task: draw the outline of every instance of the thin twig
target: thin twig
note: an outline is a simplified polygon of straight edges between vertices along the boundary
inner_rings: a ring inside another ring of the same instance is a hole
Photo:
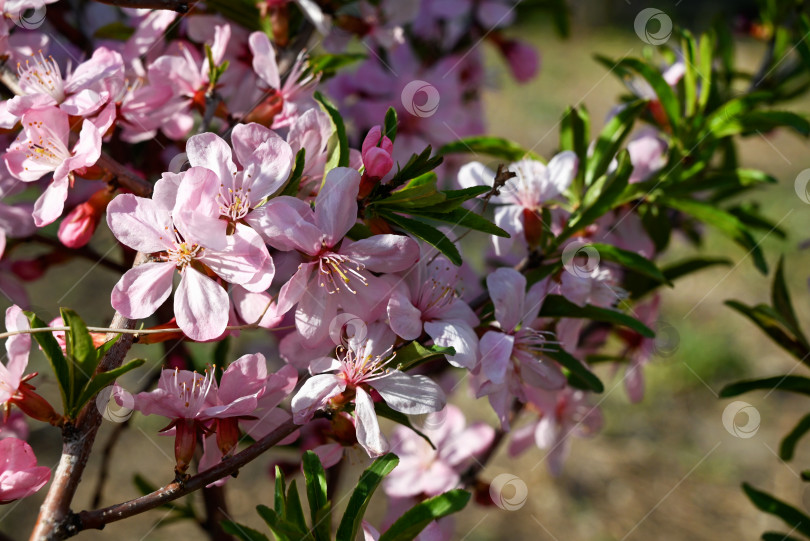
[[[242,467],[255,459],[299,428],[293,421],[289,420],[274,431],[237,454],[224,460],[212,468],[191,477],[185,481],[175,481],[151,493],[132,500],[100,509],[80,512],[71,516],[68,528],[64,531],[70,536],[76,535],[82,530],[103,528],[106,524],[137,515],[198,490],[213,482],[236,473]]]
[[[96,0],[97,2],[124,8],[170,10],[180,13],[187,13],[196,0]]]

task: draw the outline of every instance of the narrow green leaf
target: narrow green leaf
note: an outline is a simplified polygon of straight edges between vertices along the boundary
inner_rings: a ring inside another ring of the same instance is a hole
[[[420,239],[435,247],[457,266],[460,266],[462,262],[461,256],[453,242],[449,239],[439,230],[429,225],[419,221],[389,212],[381,212],[380,215],[397,226],[408,232],[413,234]]]
[[[416,505],[407,511],[388,528],[380,537],[379,541],[411,541],[426,527],[433,521],[457,512],[463,509],[470,499],[470,493],[463,490],[458,489],[447,492],[424,501]]]
[[[241,541],[269,541],[269,539],[263,534],[253,529],[241,524],[229,520],[225,520],[220,523],[224,531],[229,534],[234,536]]]
[[[746,226],[737,218],[724,210],[698,200],[664,197],[659,200],[660,203],[685,213],[715,228],[739,244],[750,253],[755,265],[763,274],[767,274],[768,267],[758,243],[754,239]]]
[[[796,446],[801,438],[810,430],[810,414],[806,414],[799,422],[788,435],[785,436],[780,445],[779,457],[786,462],[792,460]]]
[[[568,370],[575,380],[576,383],[581,383],[587,389],[599,393],[604,392],[604,386],[600,379],[592,372],[580,361],[563,349],[546,351],[546,354]]]
[[[66,341],[67,361],[73,365],[68,404],[71,416],[76,413],[76,400],[79,394],[94,373],[98,362],[96,349],[91,336],[81,318],[72,310],[61,307],[60,312],[65,325],[70,327],[69,331],[65,333]]]
[[[335,146],[332,154],[328,159],[325,171],[326,173],[335,167],[345,167],[349,165],[349,148],[345,125],[339,112],[331,101],[318,91],[313,94],[315,99],[329,116],[332,122],[334,128]]]
[[[389,107],[386,113],[384,120],[384,135],[388,137],[393,143],[397,135],[398,119],[396,111],[393,107]]]
[[[399,459],[394,454],[390,453],[375,460],[370,467],[365,470],[352,494],[336,534],[336,541],[355,541],[367,508],[372,496],[383,480],[399,463]]]
[[[734,397],[755,390],[774,390],[787,391],[810,396],[810,379],[801,376],[791,375],[785,375],[766,378],[739,381],[732,384],[728,385],[722,389],[719,396],[722,398]]]
[[[407,371],[426,362],[442,358],[446,355],[455,355],[455,349],[451,347],[445,347],[433,345],[426,347],[422,345],[417,341],[413,341],[396,351],[397,368],[402,371]]]
[[[648,338],[652,338],[656,335],[651,329],[636,319],[616,310],[598,307],[587,304],[583,307],[573,303],[559,295],[546,295],[540,310],[539,317],[561,317],[582,318],[606,322],[627,327]]]
[[[120,376],[144,364],[145,359],[135,359],[117,368],[95,375],[87,384],[73,404],[73,413],[77,414],[85,404],[89,401],[101,390],[114,382]]]
[[[786,322],[791,325],[791,330],[802,340],[806,343],[807,341],[801,332],[799,323],[794,310],[792,304],[785,280],[784,273],[784,256],[778,262],[772,285],[772,304],[776,311],[780,313]]]
[[[599,254],[600,258],[617,263],[642,275],[646,276],[664,284],[672,285],[657,266],[651,261],[642,256],[637,253],[625,250],[612,245],[598,243],[594,243],[589,245],[596,249]]]
[[[308,528],[306,524],[302,503],[298,492],[296,479],[291,481],[288,491],[286,502],[287,514],[285,518],[299,529],[302,531],[308,531]]]
[[[782,520],[796,531],[806,536],[810,536],[810,517],[809,517],[794,507],[781,501],[766,493],[758,490],[744,482],[742,486],[746,494],[756,507],[762,511],[776,516]]]
[[[766,532],[762,534],[761,540],[766,541],[801,541],[787,534],[775,532]]]
[[[300,529],[297,525],[290,522],[281,517],[276,511],[263,505],[257,505],[256,510],[278,541],[295,541],[312,540],[313,538],[310,532]]]
[[[790,353],[801,362],[808,362],[808,357],[810,350],[790,329],[789,324],[783,320],[782,316],[771,307],[766,305],[759,305],[751,307],[734,300],[728,300],[725,304],[745,316],[755,324],[763,331],[778,345]]]
[[[71,381],[69,364],[64,355],[55,337],[49,332],[39,332],[31,335],[38,344],[49,362],[56,378],[57,383],[59,387],[65,413],[69,412],[69,396]],[[24,313],[29,320],[31,328],[44,328],[49,326],[32,312],[24,311]]]
[[[681,113],[677,97],[672,87],[666,82],[658,68],[652,66],[637,58],[624,58],[619,63],[620,66],[638,73],[652,88],[658,98],[658,100],[662,107],[673,130],[677,133],[679,127],[681,122]],[[693,83],[693,92],[690,98],[687,92],[687,99],[691,99],[693,107],[695,102],[694,87],[694,80]]]
[[[289,180],[279,194],[280,195],[285,195],[295,197],[297,196],[305,165],[305,149],[301,148],[296,154],[294,167]]]
[[[506,238],[510,237],[509,233],[497,226],[487,219],[471,210],[460,208],[440,213],[427,212],[423,209],[416,209],[410,210],[410,214],[420,216],[434,220],[444,222],[493,235]]]
[[[275,478],[274,509],[279,516],[283,517],[287,517],[286,504],[286,495],[287,491],[284,476],[279,466],[275,465]]]
[[[589,186],[607,171],[611,162],[616,155],[622,143],[632,129],[635,121],[648,104],[647,100],[637,100],[629,103],[607,123],[600,133],[595,143],[593,152],[587,163],[585,175],[585,187]]]
[[[323,467],[317,455],[311,451],[305,451],[303,458],[303,468],[311,518],[316,539],[319,541],[329,541],[331,525],[331,521],[327,520],[319,520],[319,511],[328,505],[326,477]]]

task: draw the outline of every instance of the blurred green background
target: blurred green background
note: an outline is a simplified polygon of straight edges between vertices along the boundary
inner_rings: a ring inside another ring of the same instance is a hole
[[[515,460],[500,451],[484,476],[487,480],[502,472],[516,475],[529,486],[526,505],[515,512],[472,505],[457,517],[457,540],[523,539],[560,541],[757,539],[764,529],[789,529],[756,510],[740,491],[743,479],[810,512],[810,493],[797,475],[810,464],[810,442],[800,443],[795,460],[786,465],[776,456],[780,440],[808,410],[806,401],[791,395],[756,393],[741,397],[762,415],[758,432],[748,440],[734,437],[725,430],[720,418],[729,401],[716,398],[723,385],[745,377],[775,375],[794,370],[796,363],[722,302],[734,298],[750,304],[767,301],[770,277],[761,276],[741,249],[709,231],[702,251],[708,256],[728,255],[734,267],[718,267],[684,279],[663,294],[664,320],[678,331],[679,347],[673,356],[656,360],[646,368],[647,392],[642,404],[630,405],[618,376],[607,367],[599,367],[608,388],[601,399],[606,422],[603,432],[591,440],[576,440],[562,477],[555,479],[546,473],[542,451],[532,450]],[[596,52],[613,58],[640,55],[645,45],[633,32],[633,15],[648,5],[626,2],[572,2],[574,11],[570,38],[561,41],[547,21],[527,18],[512,32],[536,45],[543,55],[540,76],[527,86],[513,83],[492,49],[485,43],[489,85],[484,94],[490,133],[509,138],[548,157],[556,151],[560,115],[569,104],[586,104],[596,130],[625,88],[591,57]],[[794,193],[794,178],[810,165],[807,142],[784,132],[749,138],[741,145],[743,166],[765,170],[781,182],[749,195],[761,204],[764,213],[788,232],[786,241],[770,235],[761,242],[772,265],[785,253],[788,281],[800,319],[810,328],[810,254],[798,250],[798,244],[810,236],[810,208]],[[34,308],[43,318],[55,316],[59,305],[71,306],[93,324],[104,324],[113,313],[107,300],[117,277],[108,270],[78,261],[51,270],[30,292]],[[140,472],[156,485],[169,481],[173,461],[171,439],[154,435],[164,420],[137,416],[114,452],[114,469],[102,503],[109,504],[136,496],[131,473]],[[265,458],[248,466],[229,485],[230,512],[235,520],[265,530],[253,507],[272,500],[272,488]],[[199,539],[197,527],[185,523],[165,524],[166,510],[155,510],[138,519],[111,524],[102,532],[85,532],[84,539],[156,540]],[[19,503],[0,507],[0,530],[23,539],[35,517],[41,494]],[[685,1],[655,6],[698,31],[708,26],[719,5]],[[55,465],[60,450],[54,429],[33,427],[31,441],[42,465]],[[740,36],[737,51],[739,67],[745,71],[756,71],[765,44]],[[90,464],[73,507],[77,510],[89,505],[98,466],[98,453]],[[486,404],[457,396],[469,420],[494,420]],[[233,354],[269,349],[264,337],[254,332],[242,339]],[[664,260],[676,259],[694,249],[676,241]],[[53,381],[44,374],[37,378],[45,395],[55,396]],[[364,464],[358,454],[345,478],[354,480]],[[99,450],[107,440],[113,424],[105,423],[95,444]],[[157,349],[135,348],[131,356],[147,356],[154,364]],[[134,390],[142,373],[128,375],[123,386]],[[102,236],[93,243],[102,254],[112,243]],[[809,100],[793,103],[797,111],[810,112]],[[54,303],[52,291],[67,292]],[[378,501],[370,516],[381,516]],[[87,276],[74,286],[76,276]]]

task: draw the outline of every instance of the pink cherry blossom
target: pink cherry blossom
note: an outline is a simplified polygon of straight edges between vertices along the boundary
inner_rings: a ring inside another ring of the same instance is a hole
[[[241,285],[250,291],[265,291],[273,278],[274,268],[265,245],[253,230],[242,224],[236,224],[233,234],[226,235],[226,222],[219,220],[219,208],[215,200],[220,184],[214,172],[201,167],[194,167],[179,175],[168,174],[156,184],[152,200],[128,194],[119,195],[108,206],[107,222],[111,230],[122,243],[136,250],[155,255],[152,260],[128,271],[119,281],[112,293],[112,306],[127,317],[139,319],[150,316],[170,296],[175,269],[181,274],[180,284],[174,298],[175,317],[179,326],[187,336],[195,340],[211,340],[221,335],[227,324],[230,304],[225,289],[207,274],[208,270],[224,281]]]
[[[5,154],[4,159],[9,172],[14,177],[26,182],[32,182],[53,171],[53,180],[37,201],[34,207],[33,217],[38,228],[50,224],[61,215],[74,171],[81,174],[85,168],[94,165],[100,156],[101,148],[101,135],[97,128],[88,120],[84,119],[78,141],[72,151],[68,150],[70,132],[68,114],[54,107],[32,110],[22,116],[23,130]]]
[[[420,436],[411,430],[400,426],[395,428],[392,438],[392,445],[400,459],[398,466],[385,478],[383,486],[388,495],[394,497],[405,497],[423,495],[434,496],[457,487],[460,482],[461,473],[468,467],[475,457],[489,447],[494,437],[494,429],[483,423],[475,423],[468,426],[461,410],[449,404],[443,411],[428,415],[423,424],[422,431],[431,441],[436,448],[435,450]]]
[[[538,409],[540,413],[540,419],[514,431],[509,448],[510,455],[515,456],[523,452],[533,444],[547,452],[544,458],[552,475],[557,476],[562,472],[562,467],[570,449],[570,436],[589,437],[594,435],[601,429],[603,422],[602,414],[599,408],[590,404],[588,393],[567,387],[558,391],[548,391],[536,389],[528,391],[531,407]]]
[[[46,466],[37,466],[37,460],[31,447],[25,442],[16,438],[5,438],[0,441],[0,505],[32,495],[43,487],[50,480],[51,470]]]
[[[512,395],[522,400],[526,387],[538,387],[546,389],[559,389],[565,385],[566,379],[559,367],[552,359],[544,358],[543,354],[553,343],[551,333],[533,328],[532,323],[536,319],[544,297],[546,284],[539,282],[526,291],[526,278],[514,269],[500,268],[487,276],[486,282],[495,310],[495,317],[500,329],[487,331],[479,340],[480,361],[474,372],[477,377],[477,396],[488,395],[491,403],[503,425],[507,426],[508,401]]]
[[[31,213],[30,205],[24,203],[12,204],[4,203],[2,200],[13,195],[24,187],[17,180],[11,177],[0,178],[0,258],[2,258],[8,238],[25,237],[33,234],[36,229]]]
[[[509,238],[492,236],[495,249],[497,255],[504,255],[514,246],[517,239],[524,252],[527,242],[530,246],[538,241],[543,228],[550,225],[541,223],[540,212],[545,206],[554,206],[554,200],[560,197],[576,176],[578,160],[572,151],[564,151],[551,159],[547,165],[533,159],[525,159],[511,164],[509,170],[515,173],[516,177],[507,181],[500,194],[490,199],[496,206],[494,215],[496,224],[511,234]],[[479,162],[472,162],[462,167],[458,174],[458,182],[464,188],[483,185],[492,185],[495,176],[494,172]]]
[[[416,340],[425,332],[431,337],[436,345],[455,348],[455,354],[448,357],[448,361],[455,366],[460,366],[470,369],[474,368],[478,358],[478,338],[474,330],[479,322],[478,318],[464,301],[459,298],[456,291],[459,281],[459,269],[442,256],[438,256],[432,262],[423,256],[415,272],[407,271],[398,286],[392,293],[387,306],[387,312],[391,328],[399,336],[406,340]]]
[[[288,126],[307,110],[313,107],[315,103],[312,97],[320,76],[307,75],[304,55],[300,55],[293,65],[284,83],[282,85],[274,48],[265,32],[257,31],[249,36],[249,45],[253,56],[252,65],[255,72],[266,85],[265,93],[270,95],[245,120],[255,120],[276,129]]]
[[[204,167],[215,172],[219,181],[219,191],[216,198],[220,213],[228,220],[234,222],[245,220],[249,225],[253,223],[252,211],[267,197],[277,192],[287,180],[291,171],[294,157],[290,145],[274,132],[256,123],[238,124],[232,131],[231,139],[240,169],[234,164],[231,149],[225,141],[215,134],[207,133],[193,136],[186,142],[186,151],[189,163],[192,167]]]
[[[31,344],[30,334],[24,333],[10,336],[5,343],[7,360],[5,365],[0,362],[0,405],[5,404],[16,395],[21,384],[24,380],[24,373],[27,368]],[[28,320],[18,306],[14,305],[7,309],[5,315],[6,330],[11,332],[30,328]]]
[[[313,361],[310,365],[311,378],[307,379],[292,400],[293,419],[298,424],[304,424],[312,418],[316,411],[353,400],[357,439],[361,446],[373,457],[382,455],[389,449],[389,445],[379,426],[374,407],[374,401],[370,393],[373,388],[392,409],[410,415],[426,414],[441,410],[445,405],[445,396],[437,384],[425,376],[408,374],[388,367],[394,357],[391,352],[395,336],[384,324],[373,324],[368,327],[367,338],[361,343],[355,343],[344,349],[338,359],[324,358]]]
[[[329,116],[319,108],[312,108],[300,115],[290,127],[287,140],[296,155],[300,149],[304,149],[306,159],[299,190],[304,194],[317,189],[323,179],[325,166],[328,158],[328,143],[333,131],[333,127]]]
[[[286,251],[294,249],[308,256],[309,261],[301,264],[293,277],[282,288],[279,294],[279,313],[284,312],[297,304],[296,327],[304,337],[314,340],[323,339],[339,307],[372,321],[385,310],[390,289],[386,282],[368,272],[394,272],[403,270],[414,264],[419,258],[419,248],[416,242],[406,236],[389,234],[372,236],[358,241],[351,241],[343,238],[357,220],[357,197],[360,181],[359,172],[348,168],[335,168],[328,173],[321,189],[316,198],[314,211],[302,200],[286,196],[276,197],[256,211],[257,217],[254,226],[274,248]]]

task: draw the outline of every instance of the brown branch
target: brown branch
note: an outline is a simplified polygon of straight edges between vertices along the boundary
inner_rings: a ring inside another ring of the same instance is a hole
[[[234,456],[226,459],[214,467],[191,477],[184,482],[175,481],[151,493],[130,501],[91,511],[83,511],[73,516],[70,522],[70,526],[66,531],[67,537],[88,529],[101,529],[108,523],[118,521],[145,512],[198,490],[215,481],[238,472],[241,467],[255,459],[297,429],[299,427],[289,420],[274,431]]]
[[[95,165],[102,169],[108,174],[105,180],[115,186],[124,188],[136,195],[143,197],[150,197],[152,193],[152,186],[149,182],[134,175],[124,166],[102,151],[101,155]]]
[[[97,2],[124,8],[168,10],[175,11],[179,13],[187,13],[196,0],[96,0]]]
[[[232,541],[233,537],[226,532],[222,527],[221,522],[229,518],[225,494],[225,486],[212,486],[202,488],[202,493],[206,515],[205,521],[200,525],[208,534],[211,541]]]
[[[66,423],[63,429],[63,446],[62,455],[30,538],[31,541],[41,541],[65,538],[69,534],[65,527],[65,519],[70,516],[70,505],[75,493],[88,460],[102,417],[92,398],[74,422]],[[122,335],[101,360],[96,373],[106,372],[121,365],[133,341],[133,335]],[[117,327],[134,328],[135,322],[116,312],[110,325]],[[139,253],[136,257],[134,267],[146,261],[147,256]],[[107,334],[108,340],[114,338],[117,334]]]

